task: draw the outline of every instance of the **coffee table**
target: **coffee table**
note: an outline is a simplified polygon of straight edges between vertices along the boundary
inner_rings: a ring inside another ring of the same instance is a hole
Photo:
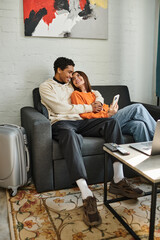
[[[110,155],[114,157],[119,161],[125,165],[126,165],[138,174],[146,179],[151,183],[152,187],[152,191],[150,192],[145,193],[145,195],[147,195],[151,194],[151,206],[150,217],[149,236],[149,240],[153,240],[154,238],[154,231],[155,221],[156,207],[157,193],[159,193],[160,191],[157,190],[157,186],[160,182],[160,155],[152,156],[148,156],[136,150],[132,149],[129,145],[130,144],[123,144],[119,146],[121,146],[129,152],[130,152],[130,155],[125,156],[120,153],[111,151],[107,148],[104,145],[103,149],[105,152],[105,166],[104,187],[104,203],[106,207],[110,210],[119,221],[130,233],[135,239],[140,239],[137,235],[130,227],[122,218],[112,207],[110,204],[114,202],[122,201],[127,199],[129,198],[123,197],[110,200],[107,200],[107,166],[108,168],[107,160]]]

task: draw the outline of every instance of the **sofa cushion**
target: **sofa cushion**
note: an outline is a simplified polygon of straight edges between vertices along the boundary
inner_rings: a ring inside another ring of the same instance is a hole
[[[97,155],[104,154],[103,147],[104,142],[105,142],[103,138],[93,137],[84,137],[83,140],[82,152],[82,156],[86,156]],[[63,154],[61,150],[57,141],[55,140],[53,140],[53,160],[64,159]],[[125,143],[130,143],[134,142],[132,136],[125,135],[124,138]]]

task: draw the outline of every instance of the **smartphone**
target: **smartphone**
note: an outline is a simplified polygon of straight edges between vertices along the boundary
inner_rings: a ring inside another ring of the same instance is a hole
[[[112,107],[114,107],[115,104],[118,103],[118,102],[120,95],[118,94],[114,96],[112,103]]]

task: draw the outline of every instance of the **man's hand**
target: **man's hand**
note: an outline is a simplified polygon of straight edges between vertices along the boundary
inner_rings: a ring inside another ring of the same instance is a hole
[[[103,107],[102,103],[98,101],[95,102],[91,104],[92,106],[93,113],[94,111],[96,113],[101,111]]]
[[[117,103],[114,105],[114,108],[111,104],[110,107],[108,114],[108,117],[111,117],[117,113],[119,107]]]

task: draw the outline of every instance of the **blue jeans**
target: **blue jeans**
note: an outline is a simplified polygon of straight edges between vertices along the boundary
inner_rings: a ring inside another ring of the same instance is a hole
[[[137,142],[149,141],[153,140],[153,138],[155,130],[156,123],[155,121],[144,106],[141,104],[132,104],[134,105],[130,105],[119,110],[112,118],[117,119],[121,128],[123,134],[130,135],[132,135],[136,143]]]

